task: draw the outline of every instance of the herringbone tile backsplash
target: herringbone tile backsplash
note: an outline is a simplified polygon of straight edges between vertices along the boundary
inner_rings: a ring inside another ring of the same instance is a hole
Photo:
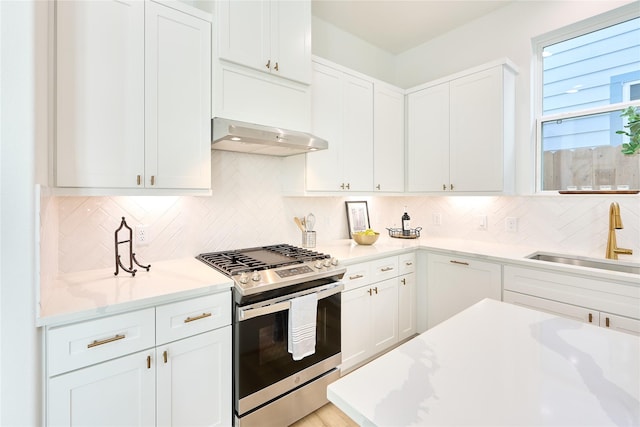
[[[640,260],[640,196],[530,196],[500,197],[464,196],[288,197],[281,196],[281,158],[222,152],[212,152],[212,196],[191,196],[176,197],[160,196],[118,197],[55,197],[43,199],[41,213],[41,246],[43,250],[41,264],[44,271],[56,269],[61,273],[100,268],[112,267],[114,262],[114,232],[124,215],[129,225],[145,224],[149,226],[150,245],[135,248],[138,258],[146,262],[182,257],[190,257],[202,252],[248,247],[284,242],[299,245],[301,238],[292,218],[313,212],[317,218],[316,228],[318,241],[348,238],[344,201],[349,200],[367,200],[372,228],[384,232],[386,227],[398,227],[405,205],[412,218],[412,226],[421,226],[423,235],[430,236],[460,238],[498,243],[524,244],[541,249],[601,257],[605,249],[608,226],[608,209],[611,201],[619,201],[625,228],[617,232],[619,246],[633,248],[635,256],[624,259]],[[514,233],[506,232],[504,224],[507,217],[518,218],[518,230]],[[488,218],[488,230],[480,230],[478,224],[480,215]],[[434,225],[433,214],[441,214],[441,225]]]

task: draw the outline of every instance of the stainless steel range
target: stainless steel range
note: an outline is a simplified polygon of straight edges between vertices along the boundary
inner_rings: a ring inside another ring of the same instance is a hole
[[[339,377],[338,367],[341,362],[341,304],[342,278],[346,270],[337,260],[329,255],[285,244],[238,250],[199,254],[197,258],[234,280],[233,364],[234,376],[234,419],[237,426],[279,427],[289,425],[326,403],[326,386]],[[318,297],[315,330],[315,352],[299,360],[294,360],[288,348],[290,307],[292,300],[314,293]]]

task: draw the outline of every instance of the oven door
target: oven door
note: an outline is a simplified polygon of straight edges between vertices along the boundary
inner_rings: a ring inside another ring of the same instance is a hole
[[[243,307],[237,307],[234,325],[234,389],[236,414],[240,416],[336,368],[341,362],[341,292],[344,286],[341,282],[333,282],[326,285]],[[288,350],[288,314],[291,299],[313,292],[318,294],[315,353],[295,362]]]

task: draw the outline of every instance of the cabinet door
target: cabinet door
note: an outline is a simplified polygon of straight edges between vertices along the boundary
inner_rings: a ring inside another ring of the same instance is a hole
[[[503,105],[502,66],[494,68],[450,81],[450,181],[455,191],[503,191],[504,151],[503,130],[504,116]]]
[[[376,354],[388,348],[397,343],[398,339],[398,279],[394,278],[370,285],[373,292],[371,300],[371,306],[370,321],[373,337],[373,354]]]
[[[137,353],[74,371],[52,378],[48,381],[48,426],[119,426],[126,427],[155,425],[155,388],[155,364],[153,358],[153,351]]]
[[[232,401],[231,396],[231,325],[219,329],[180,340],[157,348],[157,402],[158,418],[157,426],[231,426]]]
[[[341,306],[341,322],[342,324],[341,335],[342,371],[348,369],[363,361],[371,355],[373,339],[370,321],[371,305],[371,290],[369,286],[365,286],[353,290],[342,293]]]
[[[428,328],[432,327],[485,298],[490,298],[501,301],[501,265],[489,263],[474,259],[432,254],[429,253],[427,267],[427,297],[428,307],[427,312]]]
[[[400,276],[398,288],[398,340],[403,340],[412,336],[416,333],[416,321],[417,317],[416,310],[416,289],[415,274],[405,274],[407,275]]]
[[[402,91],[375,82],[374,87],[374,160],[373,166],[374,176],[374,190],[384,192],[404,192],[404,187],[405,154],[404,147],[404,129],[405,125],[404,108],[404,95]]]
[[[343,141],[342,126],[343,117],[342,108],[342,91],[341,72],[321,64],[313,63],[313,71],[311,121],[312,132],[330,142],[328,149],[306,155],[306,189],[310,191],[339,191],[343,180],[342,172],[339,167],[341,146]]]
[[[311,83],[311,1],[306,0],[300,1],[283,1],[273,0],[271,4],[271,50],[270,57],[273,62],[271,72],[280,76],[307,84]]]
[[[211,27],[209,22],[149,1],[146,5],[146,119],[145,186],[156,188],[210,189],[211,85],[210,71],[211,57]]]
[[[107,1],[98,2],[64,1],[56,2],[56,160],[55,165],[56,187],[137,188],[137,177],[144,174],[144,3],[137,1]]]
[[[408,114],[407,177],[407,192],[418,192],[427,191],[431,192],[449,190],[449,83],[443,83],[408,95]]]
[[[262,71],[269,71],[267,64],[270,52],[270,0],[223,0],[217,2],[218,8],[218,54],[220,58]]]
[[[600,312],[599,316],[600,326],[636,335],[640,335],[640,320],[620,316],[604,312]]]
[[[345,182],[350,191],[372,191],[373,187],[373,83],[350,75],[344,74],[343,108],[343,129],[341,166]]]

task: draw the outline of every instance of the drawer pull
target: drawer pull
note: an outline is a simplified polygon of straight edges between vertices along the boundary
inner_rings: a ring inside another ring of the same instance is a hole
[[[354,280],[359,279],[364,277],[364,275],[359,274],[355,274],[357,275],[349,276],[349,280]]]
[[[213,314],[210,313],[202,313],[201,315],[193,317],[187,317],[184,321],[184,323],[188,323],[194,321],[209,317]]]
[[[384,267],[386,268],[382,268],[381,271],[381,272],[385,272],[390,271],[394,269],[393,267]]]
[[[405,264],[406,266],[410,266],[414,264],[411,262],[406,262]]]
[[[168,359],[168,352],[165,350],[163,353],[163,360],[165,364],[167,363]]]
[[[102,345],[119,340],[124,339],[126,335],[122,334],[117,334],[113,337],[112,337],[102,340],[95,340],[87,345],[87,348],[91,348]]]
[[[591,323],[592,323],[593,319],[593,317],[592,313],[589,313],[588,316],[588,322]]]
[[[454,260],[450,260],[450,263],[461,265],[469,266],[469,263],[467,262],[458,261]]]

